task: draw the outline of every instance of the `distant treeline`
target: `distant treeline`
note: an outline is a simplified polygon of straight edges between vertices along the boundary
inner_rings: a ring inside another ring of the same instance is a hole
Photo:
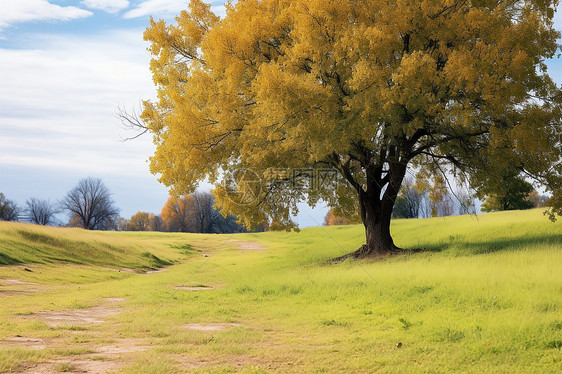
[[[192,194],[179,197],[170,197],[164,206],[160,215],[140,211],[135,214],[129,219],[120,218],[116,229],[124,231],[156,231],[202,233],[231,233],[248,232],[247,228],[237,222],[237,217],[233,215],[223,215],[214,203],[214,197],[211,193],[205,192],[196,192]],[[269,226],[265,223],[256,226],[252,231],[266,231]]]
[[[469,188],[459,186],[456,191],[452,191],[445,178],[438,175],[431,180],[424,178],[405,178],[394,205],[392,218],[423,218],[470,214],[476,213],[476,199],[482,199],[481,211],[485,212],[511,210],[520,210],[543,207],[547,205],[548,197],[540,194],[530,183],[514,175],[508,175],[504,177],[497,184],[502,187],[490,188],[483,193],[477,193]],[[341,225],[361,223],[360,212],[344,213],[334,210],[330,210],[325,217],[324,225]]]
[[[233,215],[223,215],[214,203],[214,196],[207,192],[198,192],[180,197],[170,197],[162,209],[160,215],[139,211],[129,219],[121,217],[108,189],[100,179],[88,177],[83,179],[59,201],[53,203],[47,200],[32,198],[27,200],[24,207],[20,207],[13,201],[6,198],[4,194],[0,193],[0,220],[9,221],[20,221],[43,225],[55,225],[69,227],[78,227],[91,230],[152,231],[202,233],[236,233],[249,231],[245,226],[237,222],[237,217]],[[252,227],[251,231],[265,231],[269,229],[269,224],[265,222]],[[62,213],[66,213],[69,221],[63,224],[57,216]]]

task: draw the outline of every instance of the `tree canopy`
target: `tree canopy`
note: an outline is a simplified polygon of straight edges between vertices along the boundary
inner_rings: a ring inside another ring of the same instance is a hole
[[[131,216],[131,217],[128,221],[126,227],[127,231],[149,231],[151,228],[151,214],[144,212],[140,211]],[[152,214],[152,218],[154,217]]]
[[[531,184],[518,176],[518,172],[514,168],[508,167],[509,168],[499,170],[499,172],[496,178],[489,178],[488,183],[479,191],[480,197],[486,198],[481,208],[484,212],[508,210],[519,210],[532,208],[535,205],[527,199],[533,188]]]
[[[0,192],[0,220],[7,221],[17,221],[19,212],[19,210],[16,203],[11,200],[7,199],[4,194]]]
[[[299,201],[315,204],[321,199],[340,212],[359,212],[366,229],[366,244],[354,256],[380,255],[396,249],[389,228],[392,209],[407,169],[412,168],[433,179],[448,173],[470,181],[474,188],[484,187],[491,174],[509,166],[551,189],[553,213],[562,213],[560,91],[548,75],[545,62],[556,55],[560,33],[553,28],[553,17],[558,0],[243,0],[227,4],[226,18],[220,19],[201,0],[191,0],[188,10],[180,12],[175,25],[153,20],[144,35],[153,56],[151,67],[158,94],[157,102],[145,101],[141,121],[153,135],[157,148],[151,160],[151,170],[178,195],[191,192],[206,178],[214,185],[218,204],[248,222],[271,220],[290,228]],[[328,168],[338,172],[339,183],[322,183],[308,171]],[[250,183],[235,176],[250,169],[268,183]],[[250,201],[232,198],[239,195],[256,197]]]

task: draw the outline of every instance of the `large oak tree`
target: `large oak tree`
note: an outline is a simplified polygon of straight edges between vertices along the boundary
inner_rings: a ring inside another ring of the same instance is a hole
[[[381,255],[396,250],[390,231],[392,209],[408,167],[427,175],[443,173],[465,177],[477,188],[485,184],[489,176],[508,166],[550,188],[554,212],[561,213],[560,92],[547,73],[545,61],[556,55],[558,32],[553,29],[553,17],[558,0],[244,0],[227,5],[226,17],[220,19],[201,0],[195,0],[176,18],[177,26],[153,20],[144,35],[153,56],[151,68],[159,100],[143,102],[142,124],[153,134],[157,149],[151,160],[151,170],[178,195],[192,192],[205,177],[214,184],[218,205],[252,223],[269,218],[291,228],[290,218],[300,200],[313,204],[322,199],[339,212],[359,212],[366,230],[366,244],[352,255],[356,257]],[[314,184],[309,169],[334,168],[342,178],[338,184]],[[266,185],[247,178],[250,174],[267,180]]]

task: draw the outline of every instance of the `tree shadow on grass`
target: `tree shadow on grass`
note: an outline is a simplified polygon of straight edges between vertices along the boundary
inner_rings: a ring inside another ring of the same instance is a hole
[[[492,240],[485,240],[471,241],[458,235],[450,236],[448,240],[444,240],[426,245],[418,243],[418,247],[410,248],[397,248],[393,251],[385,255],[361,257],[354,257],[352,252],[348,254],[319,262],[324,265],[331,265],[339,263],[348,259],[353,260],[384,261],[389,258],[404,256],[421,253],[439,253],[448,251],[455,256],[468,256],[506,251],[535,250],[540,250],[547,246],[559,246],[562,251],[562,233],[558,234],[548,234],[537,236],[528,236],[515,238],[511,237],[498,237]]]
[[[423,248],[405,249],[399,253],[405,254],[427,252],[442,252],[448,250],[454,251],[464,255],[474,255],[499,252],[502,251],[516,251],[527,248],[538,249],[542,246],[550,246],[559,245],[562,250],[562,233],[560,234],[551,234],[534,237],[504,238],[497,238],[493,240],[478,241],[474,242],[464,241],[460,238],[452,238],[447,242],[436,243]]]

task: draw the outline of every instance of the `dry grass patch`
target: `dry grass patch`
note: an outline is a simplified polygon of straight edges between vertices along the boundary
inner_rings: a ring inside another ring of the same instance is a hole
[[[185,324],[180,327],[190,330],[201,331],[223,331],[227,330],[231,328],[243,326],[241,324],[235,323],[212,323],[208,324],[188,323],[190,324]]]

